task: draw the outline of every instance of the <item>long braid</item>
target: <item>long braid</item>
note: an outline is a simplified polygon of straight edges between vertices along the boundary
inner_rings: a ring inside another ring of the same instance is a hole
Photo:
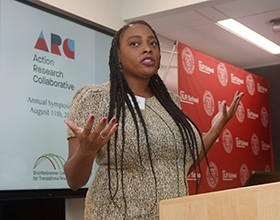
[[[198,173],[201,173],[201,167],[198,165],[200,164],[199,157],[199,149],[198,144],[196,140],[195,134],[191,126],[190,122],[198,129],[191,119],[185,115],[177,105],[173,102],[167,89],[161,78],[156,73],[151,79],[149,85],[154,94],[162,105],[169,113],[175,122],[178,127],[183,139],[182,139],[184,147],[184,172],[186,177],[187,173],[185,168],[186,162],[186,157],[187,147],[189,147],[189,151],[193,160],[194,167],[198,167],[198,172],[196,171],[196,190],[197,192],[200,185],[197,177]],[[206,151],[204,145],[202,141],[202,147],[205,154]],[[205,157],[208,165],[209,165],[208,159],[209,158]],[[185,177],[185,184],[187,187],[186,179]],[[187,141],[187,146],[185,145]],[[201,136],[200,137],[202,140]]]

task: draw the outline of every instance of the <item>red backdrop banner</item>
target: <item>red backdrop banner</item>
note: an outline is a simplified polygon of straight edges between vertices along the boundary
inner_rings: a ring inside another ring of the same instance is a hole
[[[178,92],[180,96],[182,110],[191,118],[198,127],[203,136],[209,130],[214,116],[218,113],[220,104],[224,99],[229,106],[236,91],[243,91],[244,95],[233,118],[224,128],[214,145],[208,153],[208,158],[213,177],[211,177],[205,158],[201,164],[202,168],[201,175],[199,175],[201,182],[199,193],[232,188],[243,186],[246,181],[253,171],[274,171],[269,108],[268,87],[268,82],[263,78],[232,65],[200,52],[179,42],[178,47]],[[188,181],[191,195],[195,192],[195,176],[192,172],[188,177]]]

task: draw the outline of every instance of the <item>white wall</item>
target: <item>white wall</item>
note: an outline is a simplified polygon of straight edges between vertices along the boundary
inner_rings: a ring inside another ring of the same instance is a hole
[[[178,85],[177,56],[177,46],[174,41],[165,38],[158,35],[159,39],[161,48],[161,65],[158,73],[164,81],[164,82],[167,87],[169,91],[176,93],[178,92]]]
[[[124,20],[128,20],[146,15],[155,15],[155,14],[169,11],[173,9],[179,8],[209,1],[210,0],[171,0],[173,1],[167,0],[166,1],[160,0],[143,0],[139,1],[131,0],[122,0],[122,4],[121,11],[122,17]]]
[[[124,20],[122,19],[120,11],[121,11],[121,0],[78,0],[74,1],[66,0],[39,0],[39,1],[53,6],[76,15],[94,22],[114,30],[118,29],[125,24]]]
[[[77,15],[94,22],[112,29],[117,30],[128,20],[140,17],[144,15],[155,14],[172,10],[172,9],[179,8],[209,1],[210,0],[175,0],[171,1],[153,0],[154,1],[146,0],[139,1],[133,0],[81,0],[77,1],[63,0],[37,0],[39,1],[53,6]]]

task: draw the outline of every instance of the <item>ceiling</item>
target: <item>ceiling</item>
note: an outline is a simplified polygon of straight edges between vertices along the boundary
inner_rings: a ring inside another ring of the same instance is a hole
[[[217,25],[216,22],[223,19],[232,18],[247,26],[280,46],[280,32],[273,32],[271,20],[280,17],[280,0],[231,0],[217,1],[213,0],[204,2],[199,4],[183,7],[162,12],[143,16],[137,19],[143,19],[150,23],[159,35],[167,39],[183,43],[195,49],[241,68],[247,69],[249,68],[276,65],[280,64],[280,55],[273,55],[228,32]]]

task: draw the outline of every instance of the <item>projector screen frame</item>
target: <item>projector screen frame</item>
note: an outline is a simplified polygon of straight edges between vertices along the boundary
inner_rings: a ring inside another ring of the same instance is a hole
[[[61,198],[84,198],[88,189],[85,187],[73,192],[70,188],[59,188],[37,189],[30,189],[0,190],[0,201],[20,200],[31,199],[38,199]],[[42,2],[33,0],[13,0],[15,1],[29,6],[42,11],[67,20],[83,26],[106,35],[114,37],[115,31],[109,28],[93,22],[86,19],[63,10],[57,8]],[[19,180],[14,180],[17,181]]]

